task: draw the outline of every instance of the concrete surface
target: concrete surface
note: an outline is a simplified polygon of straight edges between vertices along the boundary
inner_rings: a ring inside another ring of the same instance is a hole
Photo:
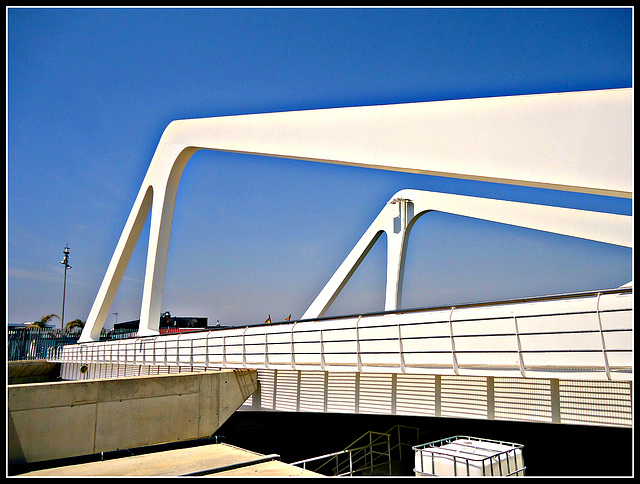
[[[166,443],[208,438],[232,415],[257,388],[257,372],[253,370],[222,370],[215,371],[107,379],[13,385],[8,386],[8,461],[9,465],[37,462]]]
[[[195,474],[199,475],[232,476],[320,476],[320,475],[279,461],[276,455],[267,456],[226,444],[221,443],[183,449],[177,449],[142,455],[33,471],[19,475],[29,477],[50,476],[182,476]]]

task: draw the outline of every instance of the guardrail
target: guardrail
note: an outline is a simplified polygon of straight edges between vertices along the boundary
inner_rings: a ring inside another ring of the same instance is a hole
[[[50,350],[47,360],[56,362],[133,364],[137,365],[200,366],[215,368],[245,368],[433,374],[632,380],[632,318],[633,300],[631,286],[616,289],[487,303],[369,314],[166,335],[138,337],[114,341],[103,341],[64,346]]]

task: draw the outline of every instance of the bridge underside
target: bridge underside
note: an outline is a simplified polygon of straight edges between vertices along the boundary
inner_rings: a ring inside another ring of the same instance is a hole
[[[439,375],[411,375],[392,373],[342,372],[292,370],[258,370],[259,389],[242,405],[241,410],[327,413],[366,414],[475,419],[632,428],[632,383],[628,381],[598,381],[534,378],[470,377]],[[88,369],[82,374],[82,378],[99,378],[162,374],[183,371],[205,371],[203,366],[183,367],[140,365],[115,365],[105,363],[87,365]],[[63,364],[63,378],[79,377],[81,364]]]

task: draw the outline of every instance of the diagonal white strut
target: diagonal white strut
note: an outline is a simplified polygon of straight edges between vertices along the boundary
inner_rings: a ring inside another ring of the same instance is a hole
[[[192,154],[199,149],[220,150],[408,172],[575,191],[630,198],[632,191],[632,89],[605,90],[474,99],[261,114],[175,121],[167,127],[159,143],[86,322],[80,343],[98,339],[118,287],[148,214],[151,209],[150,232],[139,331],[140,335],[158,334],[164,279],[176,193],[183,168]]]
[[[323,316],[383,232],[387,234],[387,273],[385,311],[399,310],[402,294],[402,286],[408,239],[411,229],[419,217],[430,211],[442,212],[496,222],[628,247],[632,246],[632,216],[621,215],[549,206],[406,189],[396,193],[384,207],[305,313],[301,319],[315,319]]]

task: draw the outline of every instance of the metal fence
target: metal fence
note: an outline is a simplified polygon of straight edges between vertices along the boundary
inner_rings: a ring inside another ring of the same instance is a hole
[[[48,350],[53,347],[59,347],[77,343],[81,333],[77,331],[64,331],[59,329],[47,328],[17,328],[8,330],[7,345],[7,361],[46,359]],[[114,331],[104,332],[99,339],[103,341],[127,338],[135,336],[137,330],[112,330]]]
[[[49,348],[60,347],[77,343],[81,333],[77,331],[67,331],[51,328],[19,327],[8,329],[7,348],[7,361],[46,359]],[[99,341],[106,341],[117,340],[135,337],[138,329],[125,329],[113,329],[109,331],[103,330]],[[160,334],[172,334],[196,330],[192,328],[161,328]]]

